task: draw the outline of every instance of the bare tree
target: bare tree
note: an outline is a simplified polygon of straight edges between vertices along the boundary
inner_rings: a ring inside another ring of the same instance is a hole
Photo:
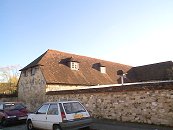
[[[3,83],[7,83],[15,85],[17,84],[20,73],[19,70],[21,67],[18,65],[11,65],[13,66],[0,67],[0,82]]]
[[[17,85],[20,73],[19,70],[21,67],[18,65],[14,65],[12,66],[0,67],[0,94],[12,94],[16,92],[17,92]]]

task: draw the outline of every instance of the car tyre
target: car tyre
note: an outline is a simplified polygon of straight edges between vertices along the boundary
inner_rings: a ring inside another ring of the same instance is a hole
[[[27,124],[27,130],[34,130],[34,127],[31,121],[28,121]]]
[[[91,130],[89,126],[87,127],[85,127],[84,130]]]
[[[5,118],[2,118],[1,123],[2,126],[7,126],[7,122]]]
[[[53,130],[62,130],[60,126],[58,125],[54,125],[53,128]]]

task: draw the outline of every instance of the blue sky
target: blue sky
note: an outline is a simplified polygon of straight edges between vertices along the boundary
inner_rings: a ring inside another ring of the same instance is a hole
[[[52,49],[91,57],[97,58],[129,65],[136,66],[166,61],[173,60],[173,53],[172,49],[173,45],[173,0],[0,0],[0,67],[12,65],[18,65],[24,67],[43,53],[48,49]]]

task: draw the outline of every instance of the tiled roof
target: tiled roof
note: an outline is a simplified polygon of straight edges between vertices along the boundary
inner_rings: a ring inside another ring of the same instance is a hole
[[[163,62],[152,64],[142,66],[134,67],[128,71],[128,73],[127,77],[132,80],[130,81],[132,82],[136,82],[149,81],[164,80],[168,80],[173,79],[173,62],[171,61],[166,61],[168,62]]]
[[[117,71],[121,69],[125,72],[127,72],[130,68],[131,70],[131,66],[121,64],[108,61],[106,61],[94,58],[67,53],[54,50],[48,50],[43,54],[35,60],[21,70],[21,71],[35,66],[40,65],[43,74],[48,84],[63,84],[80,85],[84,85],[113,84],[118,83],[119,76],[117,75]],[[67,62],[70,61],[77,61],[79,64],[79,70],[71,70],[68,65]],[[99,68],[100,63],[106,67],[106,74],[100,72],[98,66]]]

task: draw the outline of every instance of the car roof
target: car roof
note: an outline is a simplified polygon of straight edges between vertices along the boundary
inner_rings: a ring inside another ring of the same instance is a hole
[[[21,102],[0,102],[0,104],[19,104],[23,102]]]
[[[78,101],[69,101],[65,100],[67,101],[63,101],[51,102],[47,102],[43,104],[47,104],[60,103],[65,103],[76,102],[80,102]]]

